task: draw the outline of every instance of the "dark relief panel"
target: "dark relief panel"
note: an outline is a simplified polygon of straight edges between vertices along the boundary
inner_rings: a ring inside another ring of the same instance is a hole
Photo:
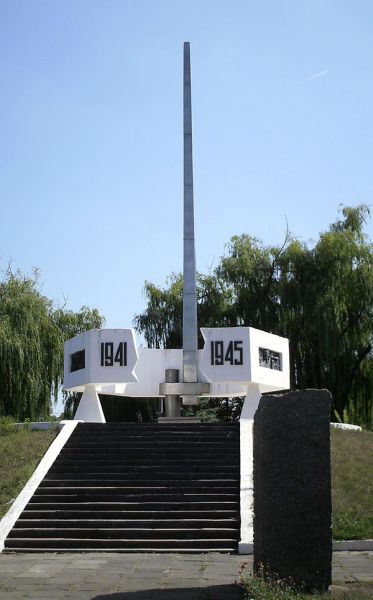
[[[282,358],[281,353],[276,351],[265,348],[259,347],[259,366],[264,367],[274,370],[282,371]]]
[[[74,372],[85,368],[85,350],[81,350],[70,355],[70,372]]]

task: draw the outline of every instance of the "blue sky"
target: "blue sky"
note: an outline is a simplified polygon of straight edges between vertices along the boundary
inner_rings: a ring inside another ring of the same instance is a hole
[[[76,311],[82,305],[97,306],[106,317],[108,327],[130,327],[135,313],[144,309],[143,286],[146,279],[162,285],[169,274],[182,269],[182,42],[191,41],[196,221],[197,268],[204,273],[216,264],[232,234],[250,233],[268,244],[282,243],[287,221],[292,233],[304,241],[313,240],[337,218],[339,205],[372,204],[373,113],[372,109],[373,3],[369,1],[297,0],[226,1],[218,0],[0,0],[0,207],[0,253],[2,269],[10,262],[26,274],[35,266],[41,269],[44,294]],[[372,238],[372,220],[366,228]]]

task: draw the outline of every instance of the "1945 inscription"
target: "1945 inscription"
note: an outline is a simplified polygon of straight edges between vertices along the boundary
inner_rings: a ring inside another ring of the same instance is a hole
[[[232,365],[243,365],[243,343],[240,339],[240,341],[230,341],[228,344],[223,341],[212,341],[210,346],[211,350],[211,365],[217,366],[221,366],[226,363]]]

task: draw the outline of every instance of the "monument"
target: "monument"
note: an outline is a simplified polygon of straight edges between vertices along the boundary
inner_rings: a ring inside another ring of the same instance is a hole
[[[245,397],[240,423],[241,437],[241,539],[239,547],[241,552],[251,551],[253,544],[253,514],[252,510],[253,494],[253,443],[252,439],[253,417],[262,393],[288,389],[290,384],[289,377],[289,348],[287,339],[250,327],[202,328],[201,332],[205,343],[202,350],[198,350],[198,340],[194,222],[191,86],[190,47],[188,41],[184,46],[184,232],[183,275],[184,279],[183,296],[183,349],[159,349],[137,348],[133,329],[110,329],[92,330],[81,334],[66,342],[64,352],[64,389],[83,393],[74,419],[88,422],[106,422],[97,393],[131,397],[164,397],[165,415],[164,421],[176,422],[180,417],[180,405],[196,405],[199,397]]]
[[[64,388],[84,392],[73,422],[66,423],[32,478],[21,493],[0,533],[0,543],[14,551],[70,550],[87,551],[175,551],[188,552],[229,551],[254,552],[254,572],[290,581],[309,592],[326,590],[331,582],[331,555],[330,394],[325,390],[282,391],[289,389],[289,348],[287,339],[251,327],[201,328],[204,349],[198,350],[193,182],[190,48],[188,42],[184,46],[184,244],[183,349],[138,349],[133,329],[96,329],[82,333],[65,343]],[[123,396],[164,398],[165,414],[162,424],[112,423],[106,425],[98,393]],[[245,396],[238,432],[237,424],[182,424],[180,404],[196,404],[201,396],[226,397]]]
[[[197,404],[199,397],[206,396],[221,397],[248,396],[252,398],[258,393],[285,389],[289,388],[289,356],[287,339],[249,327],[205,328],[201,330],[205,343],[203,350],[198,350],[198,339],[194,221],[193,162],[190,45],[188,41],[184,45],[183,121],[184,129],[184,212],[183,259],[183,349],[136,349],[135,332],[131,329],[109,329],[93,330],[80,334],[65,343],[64,370],[64,389],[83,393],[75,418],[90,421],[104,421],[97,393],[139,397],[165,397],[165,417],[178,418],[180,414],[180,397],[184,405]]]

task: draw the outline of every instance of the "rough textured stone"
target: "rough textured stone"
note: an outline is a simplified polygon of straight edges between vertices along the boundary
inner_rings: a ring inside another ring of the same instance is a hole
[[[332,540],[331,525],[332,508],[331,503],[330,436],[330,393],[325,390],[304,390],[262,397],[254,420],[254,566],[256,572],[262,569],[283,579],[291,579],[298,585],[303,585],[306,590],[326,590],[331,583]]]

